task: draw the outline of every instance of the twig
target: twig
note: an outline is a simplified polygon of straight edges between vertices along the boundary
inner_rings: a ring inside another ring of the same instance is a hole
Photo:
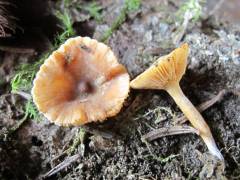
[[[15,91],[10,94],[13,94],[20,95],[22,97],[27,100],[31,100],[31,98],[32,98],[30,94],[22,91]]]
[[[220,91],[216,96],[209,100],[200,104],[201,105],[197,106],[197,109],[200,111],[198,112],[202,112],[204,111],[216,103],[216,102],[221,101],[224,96],[228,91],[224,89]],[[175,124],[182,124],[186,122],[188,120],[185,115],[183,115],[175,120]]]
[[[177,45],[178,45],[185,33],[187,29],[188,24],[192,17],[192,14],[190,12],[186,12],[184,16],[184,20],[182,24],[177,31],[174,37],[173,38],[173,43]]]
[[[77,155],[74,155],[70,157],[69,157],[59,164],[53,168],[48,172],[44,175],[43,174],[43,178],[47,178],[59,172],[70,165],[74,162],[78,160],[80,156],[80,154],[75,154]]]
[[[12,47],[4,46],[0,46],[0,50],[13,53],[24,54],[36,54],[36,51],[34,49],[30,48],[22,48]]]
[[[94,127],[90,127],[89,125],[85,125],[81,127],[85,129],[84,130],[90,133],[95,135],[99,135],[105,138],[110,139],[114,138],[118,138],[119,137],[115,134],[111,132],[107,131],[103,131]]]
[[[192,133],[199,134],[199,133],[196,129],[189,126],[175,126],[171,127],[166,127],[157,129],[150,132],[142,136],[142,139],[148,141],[152,141],[158,138],[159,138],[172,135],[177,135],[181,134]]]

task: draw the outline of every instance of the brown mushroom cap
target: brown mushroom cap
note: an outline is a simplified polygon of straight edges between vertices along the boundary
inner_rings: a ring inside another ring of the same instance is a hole
[[[68,40],[57,50],[53,52],[51,56],[47,59],[41,67],[34,80],[32,92],[33,100],[40,112],[42,112],[48,119],[56,124],[64,126],[75,125],[80,125],[94,121],[102,121],[109,117],[116,115],[120,110],[124,101],[128,95],[129,89],[129,76],[125,67],[119,63],[110,48],[104,44],[87,37],[76,37]]]
[[[185,72],[187,64],[187,60],[189,48],[187,43],[186,43],[181,46],[173,51],[169,54],[165,56],[160,57],[156,62],[145,71],[141,74],[131,81],[130,85],[132,88],[139,89],[164,89],[172,82],[179,82]]]

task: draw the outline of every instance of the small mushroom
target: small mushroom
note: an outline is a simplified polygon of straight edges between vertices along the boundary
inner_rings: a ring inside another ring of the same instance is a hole
[[[56,124],[64,126],[76,125],[76,126],[95,121],[102,121],[117,114],[120,110],[126,97],[128,96],[130,79],[126,69],[123,65],[119,64],[114,54],[108,46],[93,39],[86,37],[76,37],[68,40],[57,50],[55,51],[47,58],[37,74],[33,84],[32,94],[34,103],[35,103],[39,111],[44,114],[45,117]]]
[[[206,144],[209,150],[212,154],[216,156],[223,161],[223,157],[217,147],[212,135],[209,127],[201,115],[193,105],[183,93],[179,85],[179,82],[185,72],[187,64],[187,58],[189,49],[188,44],[185,43],[180,47],[176,49],[169,54],[165,56],[161,57],[150,67],[144,72],[131,81],[130,84],[131,87],[137,89],[161,89],[166,90],[175,101],[182,111],[192,124],[199,132],[200,135]]]

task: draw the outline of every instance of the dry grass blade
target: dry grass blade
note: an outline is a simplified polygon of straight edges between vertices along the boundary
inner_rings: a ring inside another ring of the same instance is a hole
[[[53,168],[48,172],[44,175],[43,174],[43,178],[47,178],[59,172],[70,165],[74,162],[78,160],[80,156],[81,155],[77,154],[75,155],[74,155],[70,157],[69,157],[59,164]]]
[[[142,136],[142,139],[148,141],[152,141],[158,138],[159,138],[172,135],[177,135],[181,134],[192,133],[199,134],[199,133],[196,129],[189,126],[175,126],[171,127],[165,127],[157,129],[146,134]]]
[[[229,91],[227,91],[224,89],[220,91],[216,96],[209,100],[200,104],[197,108],[199,111],[199,112],[203,112],[204,111],[213,105],[217,102],[222,100],[223,96]],[[187,120],[186,116],[183,115],[181,116],[175,120],[175,124],[181,124],[185,123],[188,119]]]

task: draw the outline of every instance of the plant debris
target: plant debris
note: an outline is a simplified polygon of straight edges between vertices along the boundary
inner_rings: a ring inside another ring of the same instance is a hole
[[[11,2],[10,2],[4,0],[0,1],[0,38],[3,37],[7,37],[11,36],[11,33],[15,33],[16,27],[16,18],[12,15],[11,14],[8,9],[9,7],[13,7],[13,3],[12,5]]]
[[[206,101],[207,102],[204,102],[197,106],[197,109],[200,111],[198,112],[202,112],[214,105],[216,103],[222,100],[225,94],[227,94],[228,91],[224,89],[225,90],[222,90],[215,96],[211,99]],[[174,122],[176,124],[181,124],[185,123],[188,119],[183,115],[182,116],[175,119]]]
[[[59,180],[98,179],[200,179],[239,179],[240,173],[240,146],[239,141],[240,123],[240,102],[239,93],[240,75],[239,66],[240,60],[239,23],[228,17],[228,23],[221,21],[230,13],[239,12],[238,1],[225,1],[212,16],[208,17],[209,12],[217,7],[219,2],[215,0],[203,2],[199,0],[201,14],[195,21],[189,20],[186,30],[181,38],[180,43],[187,42],[191,48],[186,74],[181,82],[181,86],[188,97],[196,104],[212,99],[212,95],[225,89],[227,92],[222,100],[206,110],[203,114],[225,159],[225,168],[212,156],[208,153],[205,144],[195,135],[172,135],[156,139],[150,142],[144,140],[142,136],[160,128],[167,128],[175,126],[174,121],[181,113],[169,96],[165,92],[147,90],[131,91],[120,113],[115,117],[101,123],[90,124],[84,127],[84,141],[80,140],[79,127],[60,127],[50,123],[45,119],[41,117],[42,121],[35,121],[30,117],[4,141],[0,139],[0,179],[41,179],[49,170],[54,169],[51,173],[56,173],[45,179]],[[66,31],[70,32],[61,20],[52,21],[49,15],[54,16],[58,10],[64,17],[74,32],[73,36],[87,36],[99,39],[110,29],[119,16],[126,1],[122,0],[113,1],[109,0],[92,1],[78,0],[43,1],[37,0],[32,0],[30,4],[24,1],[24,9],[20,6],[16,8],[23,12],[28,14],[28,6],[33,14],[39,12],[32,10],[45,8],[47,12],[40,15],[45,18],[32,22],[38,26],[31,26],[25,31],[17,30],[16,35],[21,34],[24,42],[27,35],[28,46],[22,46],[22,41],[12,46],[4,41],[9,39],[19,41],[13,37],[0,39],[5,43],[0,53],[0,84],[0,100],[0,132],[6,132],[11,128],[16,127],[27,111],[33,109],[32,103],[26,110],[25,104],[31,101],[30,90],[32,86],[28,80],[33,72],[24,68],[20,73],[22,66],[29,64],[28,68],[33,68],[45,53],[52,51],[62,43],[60,39],[68,38]],[[178,17],[182,20],[177,24],[176,14],[182,6],[191,1],[162,1],[151,0],[147,1],[134,1],[142,3],[132,6],[135,10],[126,14],[125,19],[110,35],[107,42],[120,62],[126,66],[131,77],[132,78],[144,71],[156,58],[169,52],[176,47],[173,41],[173,36],[183,24],[184,17]],[[19,90],[11,93],[10,82],[16,73],[24,76],[16,81],[15,88]],[[34,49],[38,54],[20,53],[23,47]],[[85,9],[96,1],[93,13]],[[34,21],[34,16],[25,16],[24,21]],[[47,52],[35,47],[35,43],[41,44]],[[77,160],[69,160],[68,157],[76,154]],[[9,13],[16,7],[7,6]],[[32,36],[45,37],[37,41]],[[16,22],[22,26],[21,17]],[[179,16],[184,15],[186,11],[182,10]],[[11,30],[5,32],[15,36]],[[237,13],[234,19],[239,20]],[[31,6],[37,2],[39,6]],[[71,155],[66,152],[71,149]],[[20,49],[15,51],[15,46]],[[5,50],[9,47],[14,49]],[[30,73],[25,75],[24,71]],[[97,20],[99,15],[101,20]],[[46,47],[44,42],[48,42]]]
[[[59,172],[64,169],[70,165],[74,162],[78,160],[80,156],[79,154],[76,154],[67,158],[62,162],[53,168],[48,172],[44,175],[43,174],[43,178],[46,178],[51,176]]]
[[[152,141],[158,138],[159,138],[172,135],[177,135],[191,133],[199,135],[199,131],[198,131],[195,129],[189,126],[174,126],[172,127],[165,127],[154,130],[142,136],[142,139],[149,141]]]

